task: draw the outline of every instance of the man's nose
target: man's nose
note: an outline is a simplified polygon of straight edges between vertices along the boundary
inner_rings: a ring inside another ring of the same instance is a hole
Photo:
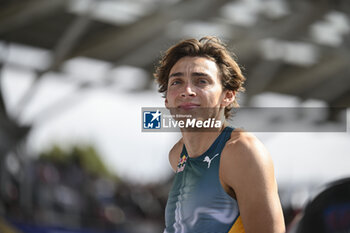
[[[191,96],[196,96],[196,93],[191,83],[187,83],[184,87],[184,89],[181,94],[182,97]]]

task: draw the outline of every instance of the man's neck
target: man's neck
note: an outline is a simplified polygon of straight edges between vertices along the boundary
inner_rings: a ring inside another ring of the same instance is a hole
[[[207,131],[201,132],[189,132],[183,131],[182,134],[183,138],[182,139],[184,144],[185,144],[187,152],[189,157],[193,158],[198,157],[208,150],[213,143],[227,125],[227,123],[224,123],[222,127],[214,131],[206,132]]]

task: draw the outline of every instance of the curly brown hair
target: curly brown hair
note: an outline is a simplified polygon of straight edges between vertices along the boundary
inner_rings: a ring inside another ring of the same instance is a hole
[[[211,37],[207,36],[200,39],[201,40],[193,39],[189,39],[181,41],[168,49],[161,59],[154,75],[159,87],[158,91],[165,97],[167,92],[169,73],[171,69],[179,59],[186,56],[195,57],[204,57],[216,62],[220,70],[222,86],[224,90],[231,90],[235,92],[242,92],[245,90],[243,86],[245,79],[239,66],[235,60],[236,56],[228,50],[225,44],[220,41],[217,37]],[[235,99],[234,102],[225,108],[225,117],[227,118],[231,116],[230,111],[233,107],[238,107],[239,105]]]

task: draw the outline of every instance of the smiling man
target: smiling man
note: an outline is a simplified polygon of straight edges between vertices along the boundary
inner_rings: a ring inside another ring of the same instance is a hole
[[[162,58],[156,72],[155,76],[159,86],[159,91],[164,94],[166,107],[173,113],[192,115],[201,120],[214,119],[223,123],[220,127],[211,127],[210,129],[186,128],[181,128],[182,138],[174,145],[169,154],[170,165],[176,173],[173,185],[169,195],[165,213],[166,226],[164,232],[171,233],[278,233],[285,232],[284,222],[274,174],[273,164],[269,154],[260,141],[250,133],[228,126],[226,120],[230,115],[230,110],[234,107],[238,107],[236,96],[237,92],[243,91],[243,84],[245,80],[238,65],[226,48],[216,37],[206,37],[199,40],[191,39],[182,41],[170,48]]]

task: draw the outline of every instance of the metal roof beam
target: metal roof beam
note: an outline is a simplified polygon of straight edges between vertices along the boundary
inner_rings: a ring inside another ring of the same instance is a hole
[[[292,40],[296,40],[306,33],[310,25],[320,19],[329,10],[327,1],[323,1],[315,7],[314,5],[303,6],[305,5],[299,6],[300,12],[292,15],[287,19],[276,24],[270,28],[266,29],[265,27],[256,31],[252,30],[252,35],[247,38],[243,38],[237,43],[233,45],[240,60],[249,60],[256,56],[261,57],[262,59],[254,68],[250,76],[247,80],[247,86],[249,86],[248,92],[248,96],[250,96],[263,92],[268,86],[277,76],[277,74],[283,64],[283,61],[267,61],[262,58],[259,46],[262,39],[267,38],[272,38]],[[250,30],[248,35],[251,34]]]
[[[274,91],[299,95],[306,92],[307,90],[311,90],[318,84],[332,77],[340,71],[348,69],[350,58],[345,52],[341,53],[340,52],[336,54],[338,55],[329,56],[325,59],[312,67],[306,69],[302,69],[294,70],[290,72],[283,77],[280,77],[279,82],[276,78],[275,82],[271,83],[268,89]]]
[[[18,28],[29,24],[34,21],[40,20],[46,16],[51,14],[62,9],[64,9],[69,1],[67,0],[30,0],[32,1],[26,0],[28,1],[19,1],[15,4],[11,6],[4,8],[0,10],[0,35],[17,29]]]
[[[227,0],[220,0],[216,1],[206,0],[186,0],[174,5],[157,10],[156,12],[139,20],[135,23],[126,27],[121,30],[112,30],[108,32],[92,36],[81,44],[70,57],[83,56],[94,57],[100,59],[112,61],[115,61],[135,50],[135,48],[141,47],[145,42],[150,41],[154,38],[162,35],[163,30],[167,27],[170,22],[179,19],[187,19],[200,18],[204,16],[208,17],[211,12],[229,1]]]

